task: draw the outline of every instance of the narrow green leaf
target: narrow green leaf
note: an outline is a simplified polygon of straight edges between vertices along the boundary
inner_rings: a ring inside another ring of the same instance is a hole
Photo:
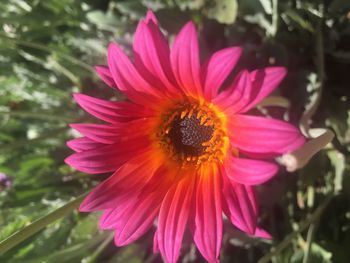
[[[67,215],[79,206],[82,201],[87,194],[83,194],[78,197],[67,203],[63,206],[44,216],[38,219],[22,229],[0,242],[0,254],[2,254],[29,238],[44,228],[51,223]]]
[[[302,28],[305,30],[309,31],[309,32],[313,33],[315,32],[315,28],[314,27],[310,22],[305,19],[298,13],[294,10],[290,9],[286,11],[285,12],[284,14],[286,15],[296,23]]]

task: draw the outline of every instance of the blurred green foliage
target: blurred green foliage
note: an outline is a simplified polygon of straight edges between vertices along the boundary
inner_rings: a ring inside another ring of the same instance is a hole
[[[266,107],[264,112],[278,118],[286,117],[297,126],[306,106],[315,103],[314,96],[322,95],[321,100],[311,121],[311,127],[328,127],[336,133],[336,138],[326,149],[315,156],[305,168],[293,174],[288,174],[281,169],[281,174],[268,183],[258,187],[261,210],[260,224],[270,231],[275,238],[272,243],[248,237],[226,224],[221,258],[223,262],[348,262],[350,254],[350,186],[349,170],[350,116],[350,1],[346,0],[146,0],[99,0],[6,0],[0,2],[0,170],[13,180],[12,188],[0,188],[0,240],[4,239],[35,220],[53,211],[75,197],[90,189],[108,175],[92,176],[79,173],[66,166],[63,161],[70,152],[65,145],[66,140],[76,135],[66,125],[71,122],[84,121],[88,118],[73,102],[70,93],[78,91],[102,98],[121,97],[100,82],[94,72],[93,65],[105,63],[106,47],[110,41],[116,41],[129,50],[137,22],[149,8],[155,11],[166,34],[170,39],[189,18],[198,24],[203,58],[218,49],[234,45],[244,46],[244,53],[237,70],[246,67],[250,69],[272,65],[283,65],[289,68],[288,76],[276,94],[290,101],[290,108]],[[123,248],[114,247],[111,234],[97,230],[97,214],[80,214],[73,210],[69,216],[49,224],[46,228],[0,256],[0,262],[8,263],[71,262],[160,262],[160,257],[152,255],[152,237],[150,233],[133,245]],[[183,247],[183,262],[202,262],[200,256],[194,252],[192,241],[186,240]]]

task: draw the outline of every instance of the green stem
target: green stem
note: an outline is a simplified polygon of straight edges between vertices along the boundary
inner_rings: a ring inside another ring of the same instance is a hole
[[[94,263],[99,255],[101,254],[110,243],[113,240],[114,236],[114,232],[111,232],[108,237],[102,242],[90,257],[88,261],[85,262],[87,263]]]
[[[333,198],[333,195],[329,195],[323,202],[311,215],[311,216],[299,224],[299,226],[300,226],[298,230],[293,232],[286,237],[283,241],[278,244],[275,248],[271,249],[271,252],[259,259],[258,263],[267,263],[271,261],[271,259],[280,253],[301,233],[309,227],[309,225],[317,221],[320,217],[325,209]]]
[[[275,37],[277,33],[278,29],[279,16],[278,11],[278,0],[272,0],[272,31],[271,33],[273,37]]]
[[[95,72],[93,68],[89,65],[79,60],[68,55],[49,48],[46,46],[36,43],[26,41],[10,37],[6,35],[0,33],[0,37],[11,41],[17,44],[36,49],[59,55],[61,57],[72,63],[81,67],[91,73],[95,74]]]
[[[67,215],[79,206],[83,199],[85,198],[86,194],[83,194],[78,197],[67,203],[61,207],[46,215],[38,219],[22,229],[16,232],[7,238],[0,242],[0,255],[6,252],[32,236],[37,233],[51,223]]]
[[[309,262],[310,254],[312,248],[312,244],[314,236],[316,225],[315,223],[311,223],[307,234],[306,246],[304,254],[303,261],[302,263],[307,263]]]
[[[270,96],[266,98],[263,101],[258,104],[258,107],[269,107],[273,106],[287,108],[287,109],[290,108],[290,101],[287,99],[283,97],[279,96]]]

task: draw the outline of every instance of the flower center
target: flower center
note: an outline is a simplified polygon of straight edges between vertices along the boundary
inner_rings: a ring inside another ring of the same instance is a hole
[[[167,158],[172,160],[184,167],[197,167],[202,164],[221,161],[225,158],[228,147],[228,138],[226,130],[226,116],[221,112],[212,104],[192,99],[188,99],[178,103],[163,115],[161,121],[161,126],[157,135],[158,140]]]
[[[185,116],[182,120],[180,116],[178,116],[173,120],[170,126],[170,130],[168,134],[169,138],[175,149],[178,153],[187,155],[192,156],[198,156],[204,153],[204,152],[207,147],[202,145],[211,139],[213,134],[214,129],[213,125],[207,125],[201,124],[201,120],[196,117],[196,112],[191,116]]]

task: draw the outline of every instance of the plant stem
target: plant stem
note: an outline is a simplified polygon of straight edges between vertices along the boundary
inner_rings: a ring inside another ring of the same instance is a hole
[[[275,37],[277,33],[278,29],[279,16],[278,11],[278,0],[272,0],[272,31],[271,33],[273,37]]]
[[[315,231],[316,225],[315,223],[311,223],[307,234],[306,246],[302,263],[308,263],[311,250],[313,239]]]
[[[85,262],[87,263],[93,263],[97,260],[96,259],[104,250],[110,243],[113,240],[114,236],[114,232],[111,232],[108,237],[101,243],[90,257],[88,261]]]
[[[32,236],[37,233],[51,223],[67,215],[79,206],[82,201],[87,194],[83,194],[78,197],[67,203],[61,207],[46,215],[38,219],[22,229],[16,232],[7,238],[0,242],[0,255],[6,252]]]
[[[308,228],[308,226],[318,220],[322,214],[325,209],[333,198],[333,195],[330,195],[323,201],[311,215],[311,216],[299,224],[299,226],[300,226],[298,230],[293,232],[286,237],[283,241],[278,244],[275,248],[271,249],[271,252],[259,259],[258,263],[267,263],[274,257],[283,251],[294,239],[296,237],[301,233]]]

